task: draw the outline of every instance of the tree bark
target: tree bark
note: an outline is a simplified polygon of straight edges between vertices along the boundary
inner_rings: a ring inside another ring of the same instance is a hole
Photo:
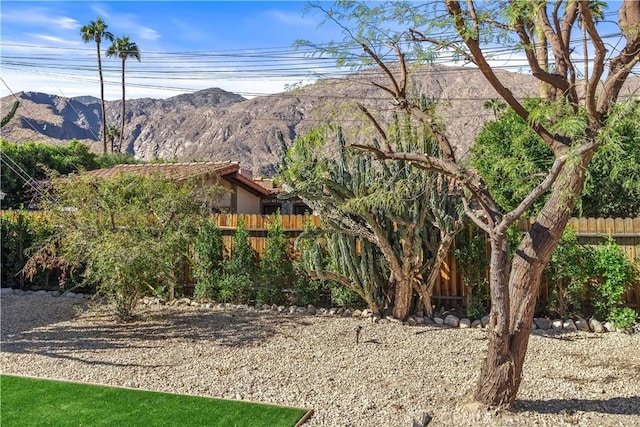
[[[122,145],[125,125],[125,112],[126,114],[125,107],[125,59],[123,56],[122,61],[122,108],[121,115],[122,113],[121,122],[121,130],[120,134],[118,152],[121,152]]]
[[[506,236],[491,236],[491,250],[490,279],[492,307],[488,329],[489,335],[489,343],[487,356],[484,362],[474,396],[477,401],[492,407],[510,407],[515,400],[522,378],[522,374],[542,272],[549,261],[575,206],[576,197],[582,190],[585,178],[584,171],[594,153],[590,152],[584,156],[581,167],[576,169],[566,166],[556,182],[548,200],[545,204],[536,221],[519,245],[511,263]]]
[[[411,278],[397,278],[395,289],[393,311],[393,316],[398,319],[404,320],[408,317],[413,296],[413,284]]]
[[[106,123],[106,113],[105,109],[104,88],[104,83],[102,69],[100,50],[100,42],[96,42],[97,49],[98,63],[100,86],[101,109],[102,125],[102,133],[103,153],[106,154],[107,152]]]

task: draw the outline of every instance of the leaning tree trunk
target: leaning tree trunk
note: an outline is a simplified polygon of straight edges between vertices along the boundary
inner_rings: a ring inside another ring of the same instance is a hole
[[[413,281],[411,277],[396,277],[395,291],[394,295],[393,316],[398,319],[404,320],[408,317],[413,297]]]
[[[522,378],[523,367],[542,273],[563,233],[575,205],[575,198],[568,199],[568,194],[579,195],[584,185],[584,171],[590,162],[592,154],[588,154],[583,160],[582,168],[572,171],[570,167],[566,167],[559,177],[548,200],[545,204],[536,221],[520,244],[511,264],[506,236],[495,236],[491,238],[491,250],[490,279],[492,308],[488,328],[489,343],[487,356],[484,362],[474,396],[477,401],[493,407],[510,407],[515,400]]]

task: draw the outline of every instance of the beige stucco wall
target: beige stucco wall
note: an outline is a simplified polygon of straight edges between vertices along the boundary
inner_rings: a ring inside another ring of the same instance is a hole
[[[235,213],[246,214],[261,214],[261,208],[260,197],[253,194],[241,188],[236,187],[237,195],[237,208]]]

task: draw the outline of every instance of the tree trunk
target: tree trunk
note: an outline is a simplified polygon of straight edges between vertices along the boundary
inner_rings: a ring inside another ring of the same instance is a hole
[[[125,58],[122,58],[122,109],[121,113],[122,117],[121,118],[121,130],[120,134],[118,152],[121,152],[121,148],[122,146],[124,133],[125,123],[125,111],[126,113],[125,106]]]
[[[398,319],[403,320],[408,317],[413,295],[413,286],[412,279],[403,278],[396,281],[393,310],[393,316]]]
[[[105,105],[104,94],[104,85],[102,69],[101,61],[100,48],[100,43],[97,42],[97,50],[98,62],[99,74],[100,86],[101,110],[102,123],[101,132],[103,147],[103,153],[106,154],[107,152],[106,117]]]
[[[490,279],[492,307],[488,329],[489,343],[487,356],[484,362],[474,397],[480,402],[493,407],[510,407],[515,400],[522,378],[522,372],[542,273],[562,235],[577,200],[567,195],[579,195],[584,185],[584,172],[592,157],[591,153],[585,156],[582,166],[575,169],[566,166],[556,182],[549,198],[534,224],[519,245],[511,265],[506,237],[491,235],[491,250]]]

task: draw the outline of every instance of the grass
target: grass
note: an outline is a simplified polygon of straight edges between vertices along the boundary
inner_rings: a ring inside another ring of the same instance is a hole
[[[302,409],[219,399],[147,391],[5,375],[0,375],[0,423],[1,427],[22,426],[142,426],[146,427],[157,426],[281,426],[292,427],[304,417],[307,411]]]

